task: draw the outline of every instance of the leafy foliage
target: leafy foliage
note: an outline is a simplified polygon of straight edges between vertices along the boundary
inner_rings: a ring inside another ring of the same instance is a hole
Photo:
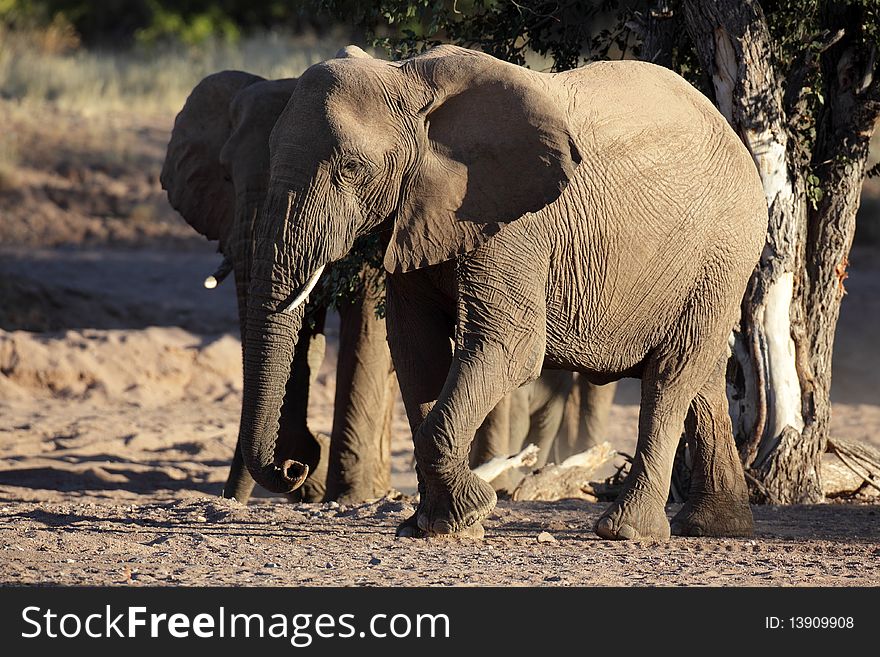
[[[308,2],[284,0],[191,0],[185,3],[174,0],[104,0],[97,2],[86,0],[0,0],[0,21],[8,25],[34,27],[47,25],[59,17],[71,24],[86,44],[117,45],[137,43],[149,44],[171,40],[192,44],[218,38],[236,41],[247,30],[286,28],[295,32],[305,27],[321,29],[329,26],[315,20],[308,11]]]
[[[313,297],[315,303],[332,308],[343,306],[366,294],[377,295],[379,299],[377,307],[377,317],[384,318],[385,308],[384,291],[385,287],[384,250],[380,235],[367,235],[356,240],[352,251],[343,259],[332,264],[322,279],[322,285]]]
[[[365,29],[376,46],[385,48],[394,59],[412,56],[442,42],[453,42],[466,47],[477,48],[502,59],[526,66],[531,54],[552,60],[552,70],[567,70],[592,59],[607,58],[612,51],[624,52],[633,46],[628,27],[614,22],[614,13],[627,3],[616,0],[525,0],[518,2],[499,0],[418,0],[412,3],[393,0],[312,0],[318,9],[333,17],[347,17]]]

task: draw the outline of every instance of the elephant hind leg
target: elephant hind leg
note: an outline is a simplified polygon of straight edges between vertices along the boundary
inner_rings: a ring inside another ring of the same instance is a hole
[[[754,531],[752,515],[742,467],[734,441],[725,388],[726,357],[721,362],[692,403],[685,426],[688,442],[694,446],[694,458],[689,499],[672,521],[672,532],[677,535],[694,536],[752,536]]]
[[[689,340],[680,339],[667,345],[665,350],[651,355],[645,365],[642,378],[638,442],[632,468],[623,490],[609,509],[604,512],[595,525],[595,532],[606,539],[654,539],[667,540],[670,536],[670,525],[665,513],[674,457],[691,403],[715,370],[721,354],[726,352],[721,332],[714,336],[710,336],[694,351]]]
[[[695,391],[680,380],[670,381],[662,375],[663,363],[653,362],[645,370],[642,381],[642,395],[639,422],[639,436],[633,465],[624,487],[617,499],[599,518],[594,528],[595,532],[603,538],[636,540],[649,539],[667,540],[670,536],[670,526],[665,513],[665,506],[675,453],[690,401]]]
[[[529,427],[527,435],[521,444],[534,444],[540,449],[535,467],[542,467],[549,461],[556,442],[563,431],[562,427],[569,396],[573,391],[574,378],[572,373],[567,370],[543,370],[540,378],[532,384],[535,391],[535,398],[529,410]],[[558,464],[562,460],[556,460]]]

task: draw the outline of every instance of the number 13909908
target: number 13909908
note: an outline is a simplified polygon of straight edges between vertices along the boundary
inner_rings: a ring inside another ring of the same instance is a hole
[[[765,629],[852,629],[854,626],[854,618],[849,616],[793,616],[786,618],[782,618],[774,616],[765,616]]]

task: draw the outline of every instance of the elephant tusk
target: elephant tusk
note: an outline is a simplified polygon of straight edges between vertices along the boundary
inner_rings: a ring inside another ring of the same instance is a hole
[[[302,304],[306,300],[318,281],[325,267],[323,264],[312,275],[307,282],[302,290],[286,308],[281,312],[290,313]]]
[[[204,287],[208,289],[214,289],[226,278],[233,268],[233,263],[231,259],[225,256],[224,259],[213,274],[204,280]]]

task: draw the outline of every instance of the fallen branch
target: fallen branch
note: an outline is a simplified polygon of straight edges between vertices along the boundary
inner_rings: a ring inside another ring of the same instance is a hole
[[[623,452],[616,453],[623,458],[624,462],[616,468],[616,472],[612,475],[608,477],[602,482],[593,483],[592,486],[595,495],[599,501],[611,501],[615,500],[623,489],[631,467],[633,462],[633,456]]]
[[[616,453],[607,441],[590,449],[570,457],[559,465],[549,464],[524,477],[513,492],[512,499],[517,501],[532,500],[552,501],[573,498],[593,501],[597,499],[590,480],[598,468],[613,458]]]
[[[529,444],[522,451],[515,455],[510,457],[496,457],[473,469],[473,473],[486,482],[491,482],[506,471],[513,469],[518,469],[524,467],[532,467],[537,461],[538,454],[540,450],[536,445]]]
[[[847,493],[854,494],[866,485],[880,491],[880,452],[866,444],[858,443],[837,438],[829,438],[827,445],[828,452],[837,456],[844,466],[857,476],[856,482],[861,478],[861,483],[851,490],[831,490],[830,486],[823,486],[826,495],[830,495]],[[851,484],[845,488],[850,488]],[[830,483],[835,480],[829,480]]]

